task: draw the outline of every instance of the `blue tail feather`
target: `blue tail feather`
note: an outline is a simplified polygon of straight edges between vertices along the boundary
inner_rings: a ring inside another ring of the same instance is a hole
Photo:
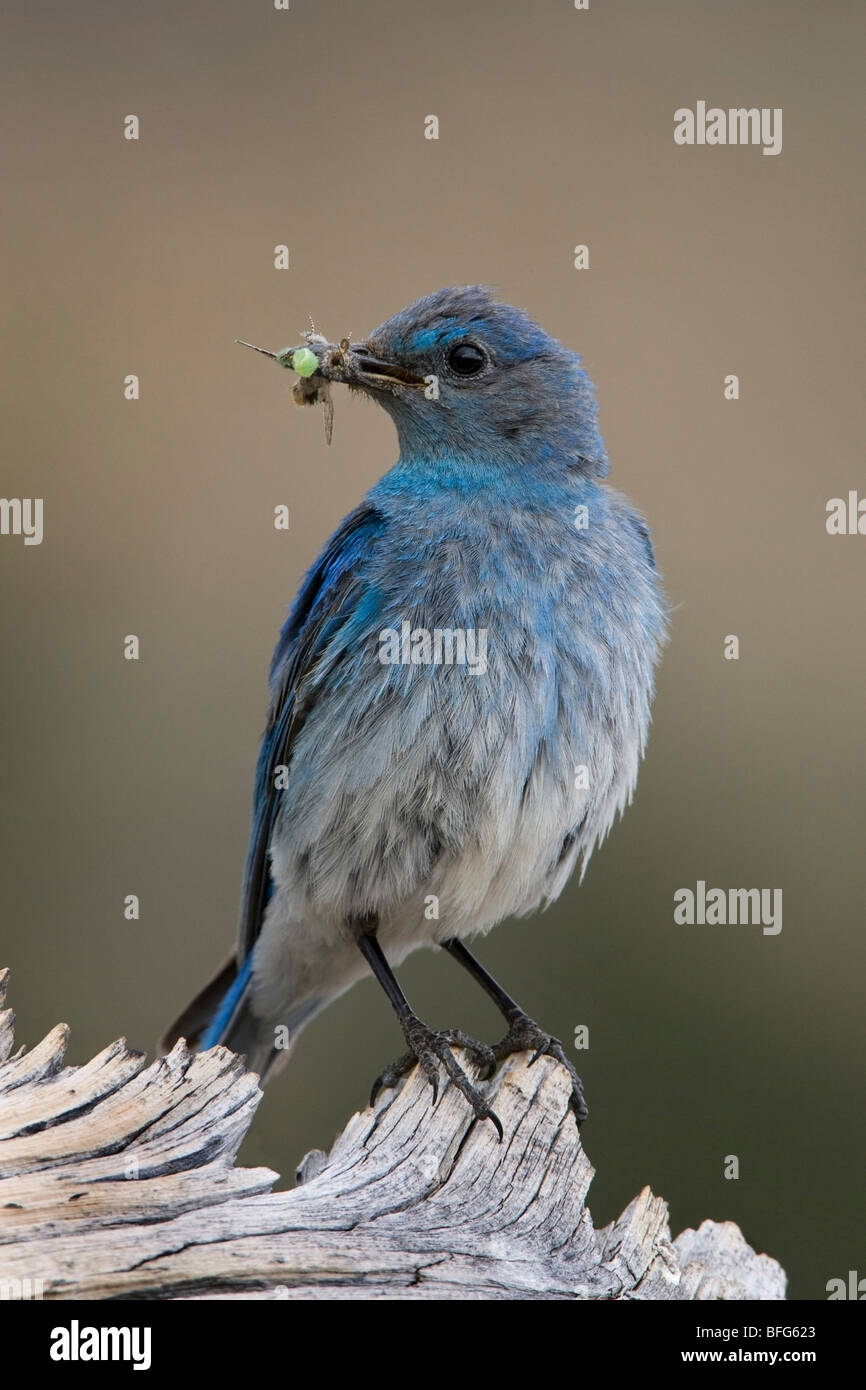
[[[218,1044],[229,1024],[239,1001],[245,991],[251,975],[253,959],[253,953],[251,950],[236,978],[224,997],[211,1023],[203,1033],[199,1044],[200,1050],[205,1050]]]

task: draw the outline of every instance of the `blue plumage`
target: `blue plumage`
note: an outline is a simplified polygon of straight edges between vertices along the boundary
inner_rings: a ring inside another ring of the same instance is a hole
[[[345,384],[378,400],[396,422],[400,458],[341,525],[305,578],[279,639],[270,670],[271,706],[258,764],[237,956],[176,1025],[205,1046],[226,1041],[264,1075],[283,1059],[303,1023],[371,968],[389,993],[411,1049],[432,1081],[442,1065],[480,1115],[495,1119],[452,1055],[448,1038],[424,1028],[404,1000],[391,970],[417,946],[443,944],[502,1008],[509,1032],[496,1050],[461,1039],[488,1065],[518,1046],[540,1047],[565,1061],[561,1047],[538,1029],[469,955],[464,941],[510,914],[529,914],[558,895],[576,863],[585,862],[631,797],[648,729],[654,670],[664,635],[665,607],[646,524],[604,481],[609,466],[597,424],[594,391],[577,358],[518,310],[498,304],[483,287],[442,290],[404,310],[359,344],[335,346],[313,338],[321,381]],[[570,1066],[578,1119],[585,1113],[579,1082]]]

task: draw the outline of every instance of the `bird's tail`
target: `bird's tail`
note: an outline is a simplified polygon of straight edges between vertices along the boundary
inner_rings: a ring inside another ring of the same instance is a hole
[[[240,969],[234,954],[227,960],[160,1039],[158,1047],[161,1054],[167,1053],[182,1036],[191,1048],[202,1051],[220,1044],[243,1056],[249,1069],[259,1074],[263,1082],[276,1073],[287,1060],[297,1034],[303,1025],[318,1008],[318,1001],[306,1000],[288,1011],[285,1020],[272,1026],[252,1012],[250,986],[252,951]]]

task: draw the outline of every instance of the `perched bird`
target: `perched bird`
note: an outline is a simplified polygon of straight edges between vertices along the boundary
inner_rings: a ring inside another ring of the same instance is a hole
[[[526,915],[557,898],[578,861],[583,867],[633,793],[648,729],[656,663],[665,632],[666,610],[647,526],[626,500],[601,482],[608,472],[593,388],[577,357],[517,309],[498,303],[485,287],[445,288],[410,305],[361,342],[332,344],[313,332],[306,337],[315,362],[301,349],[271,355],[303,372],[306,400],[341,383],[381,403],[396,424],[400,457],[332,536],[306,576],[277,643],[270,671],[270,710],[258,762],[237,951],[170,1030],[165,1045],[182,1036],[203,1049],[224,1042],[265,1078],[283,1062],[303,1025],[370,970],[379,980],[397,1015],[409,1050],[376,1083],[390,1086],[417,1061],[436,1092],[441,1066],[481,1118],[498,1120],[451,1050],[463,1046],[489,1076],[498,1061],[517,1049],[552,1055],[569,1070],[577,1122],[587,1115],[581,1083],[560,1042],[542,1030],[488,974],[464,944],[509,915]],[[435,1032],[417,1018],[392,972],[417,947],[439,945],[468,970],[505,1017],[506,1037],[493,1049],[454,1030]]]

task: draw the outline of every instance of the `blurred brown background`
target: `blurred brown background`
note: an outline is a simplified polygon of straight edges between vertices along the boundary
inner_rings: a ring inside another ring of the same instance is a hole
[[[588,871],[544,918],[499,927],[479,953],[531,1012],[567,1041],[586,1022],[591,1050],[578,1056],[593,1114],[583,1136],[598,1173],[590,1198],[596,1222],[609,1221],[646,1181],[670,1201],[673,1231],[708,1217],[731,1218],[789,1269],[792,1297],[824,1298],[826,1280],[866,1266],[862,1232],[864,676],[865,538],[826,535],[825,501],[864,484],[856,306],[864,277],[858,56],[865,12],[855,4],[761,0],[721,3],[491,3],[294,0],[287,14],[265,2],[20,4],[4,5],[1,97],[4,131],[3,495],[45,498],[44,544],[0,536],[3,763],[0,961],[11,966],[20,1040],[32,1045],[58,1018],[70,1021],[76,1062],[122,1033],[145,1049],[232,944],[268,660],[286,605],[324,538],[396,455],[386,415],[339,396],[332,450],[323,444],[321,412],[292,410],[289,376],[233,344],[240,336],[276,349],[296,340],[311,313],[322,332],[361,335],[412,299],[448,283],[490,282],[583,356],[598,389],[613,479],[647,514],[676,613],[637,801]],[[402,1041],[384,997],[366,981],[306,1031],[287,1074],[268,1091],[242,1157],[291,1173],[307,1148],[327,1145]],[[710,885],[783,888],[784,931],[674,926],[673,892],[702,878]],[[675,147],[673,110],[696,103],[784,108],[783,149]],[[496,1038],[499,1019],[448,958],[422,953],[401,974],[423,1018]],[[271,526],[278,502],[292,508],[288,536]],[[141,895],[141,921],[123,920],[125,894]],[[574,244],[589,243],[591,270],[572,269]],[[141,637],[141,661],[122,660],[125,634]],[[740,402],[722,399],[726,373],[741,377]],[[140,374],[141,400],[123,400],[125,374]],[[727,633],[741,637],[740,662],[722,660]],[[274,245],[290,246],[291,270],[273,269]],[[122,139],[126,114],[140,116],[140,141]],[[723,1179],[725,1155],[740,1156],[740,1180]],[[425,115],[440,117],[439,142],[423,139]]]

